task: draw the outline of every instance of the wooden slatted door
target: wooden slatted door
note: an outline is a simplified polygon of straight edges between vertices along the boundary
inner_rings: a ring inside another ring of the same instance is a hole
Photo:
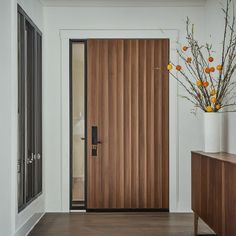
[[[169,92],[168,73],[165,69],[169,59],[169,39],[148,40],[120,39],[116,40],[92,39],[87,41],[87,209],[169,209],[169,203],[169,162],[168,158],[169,140],[168,117],[169,105]]]

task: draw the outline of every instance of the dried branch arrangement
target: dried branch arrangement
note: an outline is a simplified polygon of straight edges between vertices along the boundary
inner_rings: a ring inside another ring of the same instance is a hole
[[[233,76],[236,69],[236,48],[235,17],[234,10],[232,18],[230,15],[230,9],[234,9],[234,0],[226,0],[226,7],[222,9],[225,16],[225,20],[222,50],[222,55],[219,63],[215,64],[215,60],[213,56],[214,52],[211,45],[207,43],[204,45],[199,45],[199,42],[195,39],[194,32],[194,25],[190,23],[189,17],[187,18],[186,25],[186,33],[187,45],[183,46],[181,50],[176,50],[184,66],[171,63],[167,66],[169,72],[184,88],[190,96],[183,96],[189,101],[194,104],[194,108],[199,108],[206,112],[218,112],[226,107],[234,107],[236,104],[236,94],[235,96],[236,82],[232,81]],[[175,69],[177,73],[172,72]]]

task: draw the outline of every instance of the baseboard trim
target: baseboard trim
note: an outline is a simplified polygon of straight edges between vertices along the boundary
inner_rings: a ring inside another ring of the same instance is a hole
[[[24,223],[26,224],[24,224],[19,228],[15,234],[15,236],[25,236],[29,235],[29,234],[35,226],[44,215],[46,213],[37,213],[35,214]]]
[[[169,212],[169,209],[163,208],[140,208],[142,209],[138,208],[117,208],[119,209],[113,208],[97,209],[98,208],[93,209],[89,208],[90,209],[86,209],[86,212]]]

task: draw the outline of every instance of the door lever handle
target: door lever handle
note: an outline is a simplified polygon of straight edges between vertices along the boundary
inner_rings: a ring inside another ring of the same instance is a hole
[[[101,144],[101,141],[98,141],[98,130],[97,126],[92,126],[92,156],[97,156],[97,145]]]
[[[98,141],[98,135],[97,126],[92,126],[92,145],[97,145]]]
[[[27,164],[32,164],[34,160],[35,155],[33,154],[35,153],[31,153],[31,157],[27,158]]]

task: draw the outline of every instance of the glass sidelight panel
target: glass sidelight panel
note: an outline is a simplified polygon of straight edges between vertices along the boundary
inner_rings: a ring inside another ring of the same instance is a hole
[[[71,124],[72,128],[71,137],[71,197],[71,209],[75,209],[84,208],[85,198],[85,96],[84,92],[85,82],[85,42],[71,42],[71,104]]]

